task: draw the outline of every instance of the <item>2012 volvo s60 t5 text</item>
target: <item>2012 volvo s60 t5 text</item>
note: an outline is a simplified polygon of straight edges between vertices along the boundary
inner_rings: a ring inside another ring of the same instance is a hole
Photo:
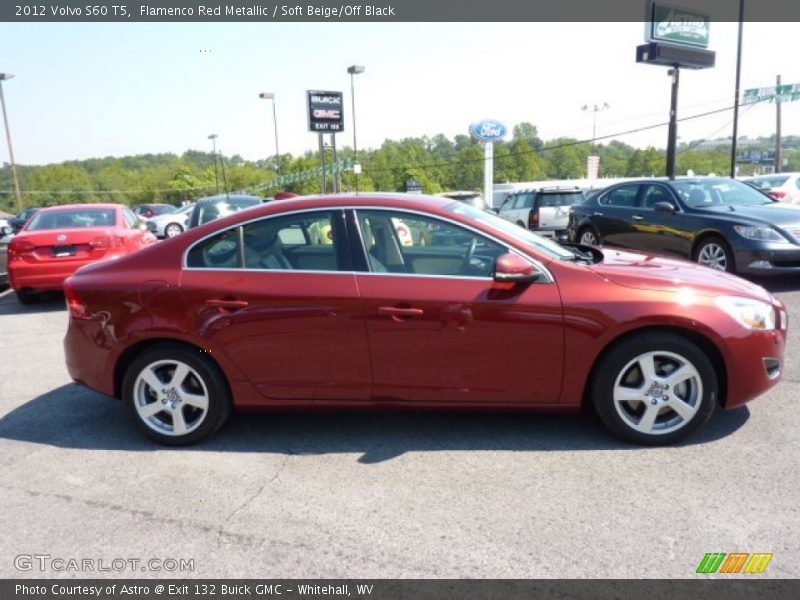
[[[110,396],[121,398],[135,426],[148,437],[167,444],[188,444],[206,437],[221,427],[232,409],[346,407],[471,408],[556,411],[575,411],[590,402],[613,434],[643,444],[669,443],[691,434],[706,422],[718,406],[735,408],[759,396],[780,381],[787,328],[785,306],[764,289],[734,276],[683,261],[607,249],[563,247],[486,212],[446,198],[384,194],[299,198],[239,212],[118,260],[82,268],[64,285],[70,317],[65,343],[68,370],[74,380]]]

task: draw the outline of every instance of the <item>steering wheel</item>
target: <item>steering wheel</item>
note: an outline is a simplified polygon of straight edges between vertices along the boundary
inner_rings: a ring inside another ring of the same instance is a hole
[[[470,270],[471,265],[471,261],[475,252],[477,245],[477,238],[473,237],[470,243],[462,264],[461,271],[462,274],[468,274]]]

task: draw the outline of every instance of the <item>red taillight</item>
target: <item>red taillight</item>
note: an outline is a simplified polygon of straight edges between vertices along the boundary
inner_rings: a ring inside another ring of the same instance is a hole
[[[36,247],[34,244],[23,239],[12,239],[9,245],[8,250],[11,259],[33,253]]]
[[[99,236],[90,241],[90,245],[92,248],[99,249],[106,249],[116,247],[122,247],[124,244],[124,239],[120,236],[113,235],[109,236]]]
[[[772,190],[767,193],[774,198],[779,200],[785,197],[786,196],[786,192],[778,190]]]
[[[91,319],[92,316],[86,305],[81,302],[71,284],[67,281],[64,285],[64,291],[68,310],[71,317],[77,319]]]
[[[539,225],[539,215],[538,210],[532,210],[529,214],[528,227],[530,230],[538,229]]]

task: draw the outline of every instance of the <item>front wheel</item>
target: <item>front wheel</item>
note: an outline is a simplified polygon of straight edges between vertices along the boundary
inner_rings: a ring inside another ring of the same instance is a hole
[[[695,259],[697,263],[719,271],[734,272],[735,268],[733,254],[725,240],[717,236],[713,236],[703,240],[697,248],[695,252]]]
[[[225,377],[215,363],[199,350],[171,344],[166,344],[146,350],[131,363],[124,376],[122,394],[127,413],[139,431],[154,440],[167,445],[184,445],[194,443],[212,434],[222,426],[229,416],[231,408],[231,396]]]
[[[174,223],[169,223],[165,228],[165,238],[171,238],[181,234],[183,232],[183,228],[180,224]]]
[[[664,445],[683,439],[701,427],[712,415],[716,407],[718,391],[717,375],[706,353],[684,337],[668,333],[643,333],[611,348],[598,363],[590,391],[595,408],[605,424],[617,437],[645,445]]]
[[[583,245],[592,246],[600,246],[599,237],[595,231],[590,227],[582,229],[578,237],[579,241],[579,244]]]

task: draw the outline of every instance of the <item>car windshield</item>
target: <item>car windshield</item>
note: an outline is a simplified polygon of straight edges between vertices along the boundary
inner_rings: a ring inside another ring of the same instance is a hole
[[[33,217],[27,228],[28,231],[92,227],[114,226],[116,222],[116,210],[110,209],[88,208],[90,209],[76,209],[39,212]]]
[[[682,181],[676,181],[671,184],[687,205],[694,208],[705,208],[721,206],[750,205],[761,205],[770,204],[774,201],[751,186],[735,180],[719,178],[717,179]]]
[[[585,199],[581,192],[577,191],[575,192],[551,193],[542,194],[539,199],[539,207],[550,207],[569,206]]]
[[[457,214],[466,216],[476,221],[487,224],[496,229],[521,241],[531,248],[556,259],[571,259],[575,258],[575,253],[557,244],[530,231],[512,223],[492,213],[477,209],[471,205],[461,202],[454,202],[445,208],[450,211]]]

